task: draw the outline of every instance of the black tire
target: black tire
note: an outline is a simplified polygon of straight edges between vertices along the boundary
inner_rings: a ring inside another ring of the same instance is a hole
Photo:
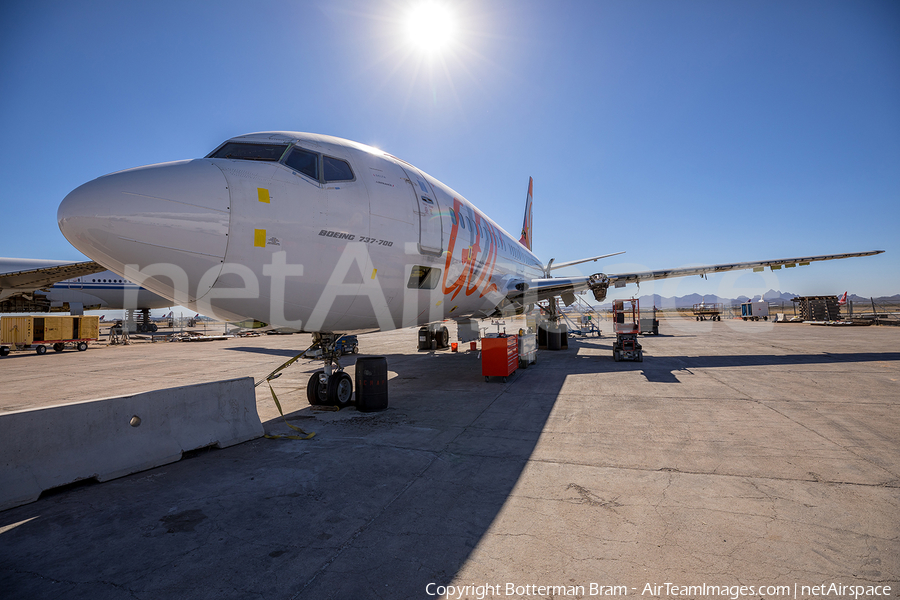
[[[53,346],[53,350],[56,352],[62,352],[66,346],[62,343],[54,343]]]
[[[353,386],[351,377],[345,372],[341,371],[332,374],[328,381],[326,390],[327,404],[344,408],[348,406],[352,403],[352,398]]]
[[[319,377],[324,371],[320,370],[313,373],[310,378],[307,385],[307,397],[309,404],[315,406],[320,405],[324,405],[326,401],[326,386],[322,385]]]
[[[358,346],[354,346],[356,347],[353,347],[352,352],[354,354],[358,354],[359,352]]]
[[[76,347],[78,351],[86,351],[88,348],[88,344],[85,342],[79,342]]]
[[[489,376],[485,376],[485,382],[489,382]]]
[[[11,350],[7,347],[0,347],[0,356],[8,356]]]
[[[763,319],[765,321],[767,321],[768,320],[768,316],[764,316]]]
[[[158,330],[158,325],[154,323],[153,323],[149,325],[149,331],[152,332],[157,332]]]
[[[442,348],[449,348],[449,332],[446,327],[442,327],[439,334],[440,336],[440,344]]]
[[[637,362],[643,362],[643,356],[642,352],[638,352],[637,355]]]
[[[38,345],[35,350],[38,355],[42,355],[46,354],[47,350],[46,346],[42,345]]]

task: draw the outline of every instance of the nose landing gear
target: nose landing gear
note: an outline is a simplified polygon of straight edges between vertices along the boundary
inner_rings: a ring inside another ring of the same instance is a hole
[[[310,405],[332,405],[342,408],[349,406],[352,402],[353,386],[352,378],[345,372],[340,364],[341,351],[336,346],[342,336],[326,333],[314,333],[313,338],[313,344],[305,353],[306,358],[315,358],[325,360],[324,369],[313,373],[307,385],[307,398]]]

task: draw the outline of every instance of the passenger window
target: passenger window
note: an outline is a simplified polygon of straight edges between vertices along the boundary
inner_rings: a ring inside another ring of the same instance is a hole
[[[452,225],[457,225],[457,220],[454,209],[448,209],[450,218]]]
[[[295,147],[284,162],[285,165],[313,179],[318,180],[318,154]]]
[[[410,289],[434,289],[437,285],[439,281],[442,269],[425,266],[413,266],[407,286]]]
[[[324,173],[326,182],[345,181],[349,181],[354,179],[354,175],[350,166],[347,162],[333,157],[324,156]]]

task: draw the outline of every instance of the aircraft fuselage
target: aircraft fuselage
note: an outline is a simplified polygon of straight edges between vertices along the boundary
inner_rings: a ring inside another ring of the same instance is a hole
[[[461,319],[491,315],[505,302],[510,285],[542,275],[542,264],[531,252],[454,190],[405,162],[377,149],[334,137],[289,132],[253,134],[229,140],[206,158],[147,166],[101,177],[74,190],[59,207],[60,227],[68,239],[85,254],[124,277],[197,312],[228,318],[253,318],[275,325],[310,331],[361,332],[409,327],[450,318]]]

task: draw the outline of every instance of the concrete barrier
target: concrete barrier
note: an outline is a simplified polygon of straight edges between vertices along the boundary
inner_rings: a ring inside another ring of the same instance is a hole
[[[0,414],[0,510],[32,502],[45,490],[85,479],[104,481],[180,460],[183,452],[210,446],[225,447],[259,437],[264,433],[257,411],[253,382],[249,377],[153,391],[129,395]]]

